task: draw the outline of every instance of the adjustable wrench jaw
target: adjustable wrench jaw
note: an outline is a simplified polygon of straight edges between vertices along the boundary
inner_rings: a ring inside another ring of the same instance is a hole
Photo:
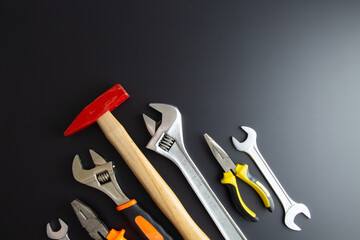
[[[143,114],[144,121],[147,128],[152,137],[146,147],[172,160],[176,163],[175,159],[173,157],[174,155],[178,155],[179,149],[184,152],[186,152],[184,145],[183,139],[182,120],[181,114],[178,109],[179,108],[166,104],[149,104],[149,106],[163,114],[162,115],[162,121],[156,122],[145,114]],[[169,154],[174,151],[177,153]]]
[[[95,163],[95,167],[88,170],[83,168],[79,155],[76,155],[74,158],[72,168],[74,178],[79,182],[94,188],[98,189],[106,194],[118,205],[122,204],[129,201],[129,200],[120,188],[117,182],[113,169],[114,167],[112,162],[106,162],[102,157],[92,150],[89,150],[94,163]]]

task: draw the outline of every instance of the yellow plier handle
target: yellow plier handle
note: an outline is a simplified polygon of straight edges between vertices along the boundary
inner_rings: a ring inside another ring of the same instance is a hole
[[[265,187],[264,185],[249,173],[247,164],[242,165],[237,164],[235,170],[236,176],[251,186],[258,194],[261,198],[265,206],[268,210],[272,212],[274,208],[274,203],[269,191]],[[231,195],[233,201],[235,206],[240,213],[254,222],[258,221],[256,214],[249,209],[243,201],[238,189],[236,178],[230,170],[229,172],[224,172],[223,177],[220,182],[225,185],[229,188]]]
[[[223,174],[223,178],[221,179],[221,183],[228,187],[230,191],[231,197],[232,200],[236,208],[243,216],[248,218],[249,219],[254,222],[256,222],[259,220],[255,213],[248,208],[242,199],[238,189],[236,178],[233,173],[230,171],[228,172],[224,172]]]
[[[251,186],[258,194],[261,198],[266,208],[271,212],[274,210],[274,204],[273,199],[266,187],[256,178],[252,176],[248,170],[248,165],[246,164],[243,165],[237,164],[235,170],[237,178],[238,177],[245,182]]]

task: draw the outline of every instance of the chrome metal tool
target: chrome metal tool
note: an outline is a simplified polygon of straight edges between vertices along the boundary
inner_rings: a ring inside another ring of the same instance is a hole
[[[126,240],[124,236],[125,230],[117,231],[114,229],[108,230],[107,226],[101,221],[93,210],[79,200],[77,198],[70,203],[81,224],[87,231],[89,233],[90,237],[96,240],[101,240],[105,239],[112,240]]]
[[[286,226],[291,229],[297,231],[302,230],[294,222],[295,217],[300,213],[302,213],[310,219],[311,215],[309,210],[306,205],[301,203],[297,203],[290,198],[271,169],[258,149],[256,141],[257,135],[254,129],[249,127],[243,126],[241,127],[247,134],[247,138],[244,142],[240,142],[233,137],[232,136],[232,141],[235,147],[239,151],[246,152],[254,161],[270,185],[278,197],[283,206],[285,212],[285,216],[284,221]]]
[[[149,106],[162,113],[162,120],[158,123],[147,116],[143,115],[145,123],[149,132],[152,136],[151,141],[147,144],[147,148],[152,150],[166,157],[174,162],[179,168],[195,192],[223,236],[226,240],[245,240],[246,238],[224,207],[210,187],[190,157],[185,148],[182,131],[182,118],[178,109],[173,106],[165,104],[150,104]]]
[[[50,225],[50,223],[48,223],[46,228],[47,234],[47,235],[50,239],[59,240],[70,240],[70,238],[68,236],[68,227],[66,223],[60,218],[58,219],[61,227],[60,230],[54,232]]]

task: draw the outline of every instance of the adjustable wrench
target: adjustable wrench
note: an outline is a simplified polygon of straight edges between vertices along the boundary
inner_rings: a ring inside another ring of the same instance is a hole
[[[162,113],[162,121],[158,123],[144,114],[143,116],[147,128],[152,137],[146,148],[148,148],[166,157],[174,162],[180,169],[215,223],[225,239],[230,240],[246,240],[245,236],[236,224],[214,193],[190,157],[185,148],[183,140],[182,127],[182,119],[179,110],[173,106],[165,104],[150,104],[149,106]]]
[[[240,142],[233,137],[232,136],[232,141],[235,147],[239,151],[246,152],[254,161],[278,197],[282,204],[284,208],[285,212],[285,217],[284,221],[286,226],[291,229],[297,231],[302,230],[294,222],[295,217],[300,213],[302,213],[310,219],[311,217],[309,209],[305,205],[301,203],[297,203],[290,198],[261,154],[257,146],[256,140],[257,136],[256,132],[252,128],[244,126],[240,126],[247,134],[247,138],[244,142]]]
[[[58,219],[61,227],[60,230],[54,232],[49,223],[48,223],[46,228],[47,234],[47,235],[50,239],[59,240],[70,240],[70,238],[68,236],[68,227],[66,223],[60,218]]]

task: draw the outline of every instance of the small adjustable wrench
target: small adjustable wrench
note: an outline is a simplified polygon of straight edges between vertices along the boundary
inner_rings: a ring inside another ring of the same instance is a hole
[[[147,128],[152,137],[146,148],[148,148],[173,161],[180,169],[207,211],[226,240],[246,240],[245,236],[239,228],[221,203],[196,166],[185,149],[182,131],[182,119],[179,110],[173,106],[165,104],[150,104],[149,106],[162,113],[162,121],[158,123],[144,114],[143,116]]]
[[[68,227],[66,223],[60,218],[58,219],[61,227],[60,230],[57,231],[53,231],[53,230],[48,222],[46,229],[47,235],[50,239],[59,240],[70,240],[70,238],[68,236]]]
[[[233,137],[232,136],[232,141],[235,147],[239,151],[246,152],[254,161],[278,197],[282,204],[284,208],[285,212],[285,217],[284,221],[286,226],[291,229],[297,231],[302,230],[294,222],[295,217],[300,213],[302,213],[310,219],[311,217],[309,209],[305,205],[301,203],[297,203],[290,198],[269,166],[261,154],[257,146],[256,140],[257,136],[256,132],[252,128],[244,126],[240,126],[247,134],[247,138],[244,142],[240,142]]]

